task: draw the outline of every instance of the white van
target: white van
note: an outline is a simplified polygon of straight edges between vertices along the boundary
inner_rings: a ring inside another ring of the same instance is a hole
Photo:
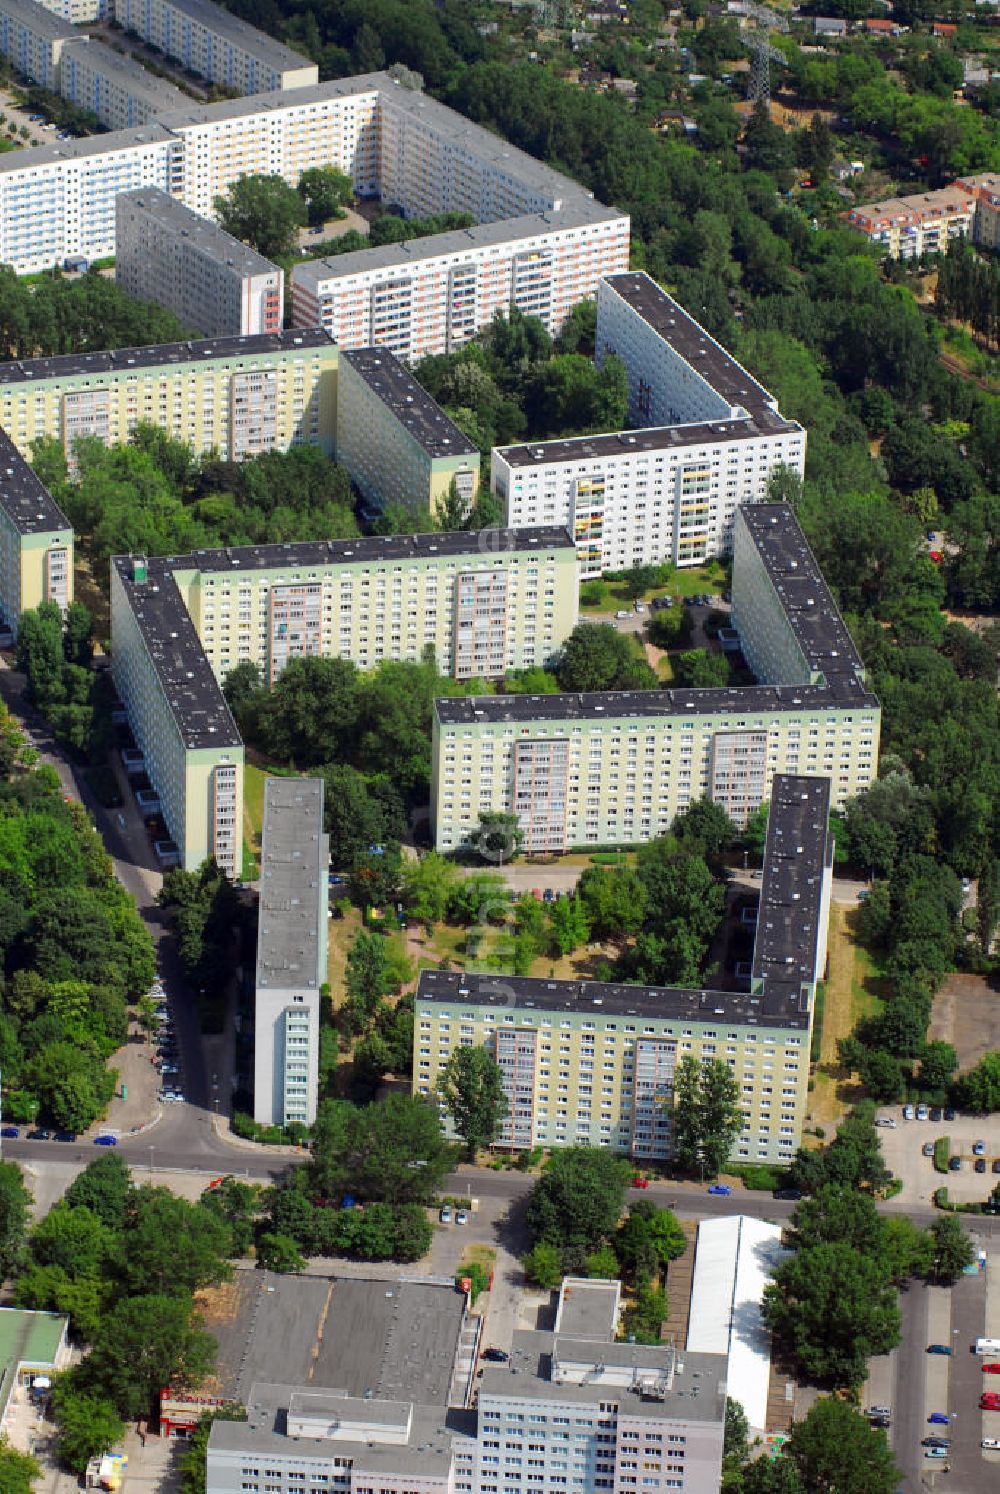
[[[1000,1355],[1000,1338],[983,1337],[976,1340],[974,1347],[974,1353],[981,1356],[994,1355]]]

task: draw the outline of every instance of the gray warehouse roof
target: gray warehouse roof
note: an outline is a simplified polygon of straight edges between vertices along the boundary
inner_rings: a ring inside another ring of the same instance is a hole
[[[567,980],[552,980],[425,969],[420,973],[416,1000],[421,1002],[478,1006],[509,1014],[545,1011],[633,1018],[637,1024],[644,1020],[734,1021],[740,1024],[807,1029],[810,1009],[804,1002],[801,988],[823,972],[814,970],[822,913],[822,874],[833,853],[828,830],[830,784],[827,778],[774,775],[753,965],[754,986],[750,993]]]
[[[133,369],[187,364],[292,352],[296,349],[334,346],[332,337],[320,328],[315,328],[227,337],[25,360],[0,364],[0,385],[95,374],[126,374]]]
[[[243,275],[282,274],[279,268],[256,251],[228,234],[215,222],[203,217],[163,190],[153,187],[119,193],[116,198],[116,214],[119,224],[124,213],[130,212],[146,217],[159,225],[177,239],[182,239],[209,258],[226,263]],[[120,245],[120,231],[116,236]]]
[[[340,353],[340,369],[347,364],[384,404],[426,453],[432,457],[451,455],[479,458],[478,450],[397,358],[387,349],[374,347],[355,350],[345,350]]]
[[[0,508],[21,535],[41,534],[56,531],[71,531],[72,526],[47,489],[18,451],[5,432],[0,429]]]
[[[323,831],[324,779],[273,777],[265,778],[256,974],[257,990],[318,989],[327,976],[319,967],[321,944],[320,918],[326,917],[326,887],[330,845]]]

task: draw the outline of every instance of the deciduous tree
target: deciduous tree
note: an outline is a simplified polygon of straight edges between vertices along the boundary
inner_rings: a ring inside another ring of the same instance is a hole
[[[470,1160],[474,1160],[477,1152],[495,1142],[501,1124],[509,1109],[500,1069],[494,1057],[483,1046],[473,1045],[456,1048],[442,1068],[438,1080],[438,1092],[453,1121],[455,1129],[465,1143]]]

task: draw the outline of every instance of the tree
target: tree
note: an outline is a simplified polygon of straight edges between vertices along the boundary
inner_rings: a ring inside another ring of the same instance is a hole
[[[538,1241],[523,1259],[526,1278],[545,1290],[554,1290],[559,1287],[563,1277],[562,1254],[557,1246]]]
[[[274,1232],[266,1232],[260,1236],[257,1247],[257,1263],[260,1268],[284,1274],[303,1270],[306,1262],[295,1240],[290,1235]]]
[[[736,827],[723,808],[704,795],[695,801],[675,819],[670,832],[683,844],[707,860],[717,856],[737,839]]]
[[[427,1203],[433,1198],[454,1162],[454,1150],[443,1134],[436,1105],[425,1098],[394,1093],[375,1104],[357,1108],[344,1101],[329,1101],[321,1105],[313,1133],[313,1156],[310,1165],[310,1186],[316,1195],[337,1200],[348,1192],[363,1200],[376,1200],[399,1204],[410,1202]]]
[[[306,203],[308,220],[311,225],[320,225],[329,220],[344,217],[343,209],[353,198],[353,185],[351,177],[332,166],[308,168],[300,174],[297,191]]]
[[[921,1090],[929,1094],[942,1097],[950,1084],[957,1066],[957,1055],[953,1046],[945,1041],[933,1040],[925,1044],[921,1053],[919,1081]]]
[[[499,811],[480,811],[479,824],[472,837],[472,843],[484,861],[500,864],[514,860],[519,853],[523,842],[523,829],[516,814]]]
[[[858,1388],[866,1376],[868,1360],[875,1354],[886,1353],[899,1342],[900,1315],[895,1297],[878,1262],[860,1254],[847,1242],[826,1242],[800,1250],[778,1267],[764,1293],[763,1309],[766,1322],[803,1373],[828,1386]]]
[[[548,913],[551,939],[555,952],[561,955],[569,954],[589,939],[590,927],[585,905],[578,896],[560,896],[549,906]]]
[[[4,1494],[32,1494],[35,1483],[42,1475],[42,1469],[34,1457],[17,1451],[9,1443],[5,1433],[0,1438],[0,1488],[4,1489]]]
[[[675,659],[673,666],[675,683],[697,689],[721,688],[729,683],[730,673],[728,660],[725,654],[697,648],[685,652]]]
[[[533,1241],[554,1246],[561,1251],[565,1269],[581,1266],[587,1255],[613,1238],[622,1211],[629,1172],[628,1164],[604,1151],[587,1147],[571,1147],[555,1153],[546,1170],[535,1184],[528,1202],[526,1220]]]
[[[290,254],[295,245],[298,231],[307,221],[306,207],[302,197],[278,175],[243,175],[229,187],[227,194],[214,198],[215,214],[220,225],[225,231],[268,257]]]
[[[22,1171],[16,1163],[0,1162],[0,1274],[4,1278],[10,1275],[20,1254],[24,1242],[31,1198],[23,1180]]]
[[[641,928],[646,912],[647,903],[645,887],[634,869],[626,865],[610,868],[595,866],[585,868],[577,884],[576,895],[586,914],[592,936],[600,940],[618,938],[635,933]]]
[[[623,1269],[631,1275],[664,1271],[672,1259],[677,1259],[687,1249],[687,1236],[673,1213],[668,1209],[659,1208],[646,1198],[633,1203],[615,1238],[614,1247]]]
[[[893,1494],[901,1477],[882,1431],[873,1427],[855,1408],[837,1397],[823,1397],[815,1402],[806,1418],[793,1424],[784,1455],[794,1463],[804,1488],[812,1494]]]
[[[475,1161],[476,1153],[492,1144],[509,1109],[500,1069],[491,1053],[483,1046],[460,1046],[450,1056],[440,1072],[437,1087],[439,1096],[452,1117],[456,1130],[465,1143],[470,1161]]]
[[[561,690],[569,692],[582,692],[654,688],[657,682],[649,666],[639,658],[632,640],[608,624],[581,623],[576,626],[564,643],[556,671]]]
[[[971,1265],[975,1257],[975,1251],[958,1218],[954,1215],[948,1214],[935,1219],[931,1226],[934,1250],[933,1271],[935,1279],[942,1284],[951,1284],[959,1278],[966,1266]]]
[[[978,1113],[989,1113],[1000,1109],[1000,1051],[993,1051],[985,1055],[974,1068],[970,1070],[956,1081],[956,1097],[962,1106]]]
[[[743,1125],[739,1086],[736,1077],[724,1061],[715,1059],[702,1063],[691,1054],[682,1058],[675,1077],[674,1144],[677,1157],[685,1169],[716,1176],[729,1156],[734,1142]]]
[[[225,1221],[210,1210],[177,1197],[164,1188],[143,1187],[136,1190],[131,1201],[125,1234],[123,1274],[127,1288],[133,1293],[150,1295],[192,1292],[225,1279],[230,1273],[227,1259],[232,1243],[229,1229]]]
[[[180,1296],[143,1295],[124,1299],[106,1315],[90,1356],[81,1367],[82,1384],[103,1389],[124,1419],[152,1416],[160,1388],[176,1382],[195,1388],[214,1365],[216,1348],[214,1340],[204,1330],[190,1300]]]
[[[453,863],[437,852],[431,850],[416,861],[408,861],[404,868],[404,898],[408,911],[420,922],[427,925],[443,921],[446,915],[449,899],[459,878],[458,870]]]
[[[797,1249],[810,1248],[819,1244],[839,1241],[850,1244],[862,1255],[877,1256],[881,1235],[881,1223],[874,1199],[869,1195],[835,1184],[826,1184],[814,1196],[799,1203],[794,1213],[791,1240]]]
[[[53,1402],[59,1429],[59,1460],[76,1475],[83,1475],[91,1458],[111,1449],[124,1438],[125,1427],[113,1404],[104,1395],[76,1390],[71,1379],[63,1378],[57,1381],[53,1393]]]
[[[380,775],[366,776],[347,764],[327,762],[318,769],[325,782],[324,827],[330,839],[331,865],[341,869],[351,868],[372,846],[401,841],[406,829],[406,818],[401,798],[395,786],[387,777]]]
[[[726,1484],[727,1473],[731,1478],[746,1463],[749,1453],[749,1422],[740,1402],[727,1395],[725,1406],[723,1456],[723,1489],[737,1485]]]
[[[93,1160],[71,1183],[64,1196],[63,1203],[72,1208],[88,1208],[109,1230],[120,1231],[124,1224],[126,1206],[132,1191],[128,1166],[124,1159],[114,1154],[107,1154]]]

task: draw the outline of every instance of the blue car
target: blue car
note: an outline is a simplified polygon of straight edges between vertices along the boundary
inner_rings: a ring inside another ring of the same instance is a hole
[[[939,1424],[948,1425],[950,1421],[949,1416],[943,1413],[935,1412],[928,1417],[928,1422],[934,1424]]]
[[[110,1147],[115,1147],[118,1143],[118,1137],[107,1134],[103,1134],[94,1138],[94,1144],[99,1146]]]
[[[16,1139],[20,1136],[19,1128],[15,1126],[5,1126],[0,1129],[0,1137],[8,1139]]]
[[[732,1189],[730,1185],[716,1183],[709,1186],[708,1191],[710,1195],[731,1197]]]

